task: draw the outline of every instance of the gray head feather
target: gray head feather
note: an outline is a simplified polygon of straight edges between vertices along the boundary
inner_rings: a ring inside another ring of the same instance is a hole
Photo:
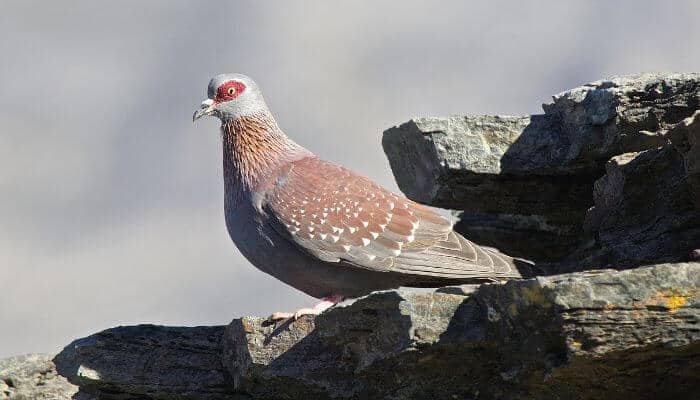
[[[214,99],[217,89],[223,84],[229,81],[237,81],[242,82],[245,86],[244,91],[233,100],[221,102],[216,104],[214,114],[223,121],[232,120],[244,116],[263,114],[269,114],[268,108],[261,92],[256,83],[248,76],[241,74],[228,73],[214,76],[209,83],[208,88],[208,95],[209,99]]]

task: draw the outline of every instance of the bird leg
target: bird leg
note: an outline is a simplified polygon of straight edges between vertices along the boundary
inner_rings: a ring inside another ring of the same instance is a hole
[[[273,321],[286,320],[292,318],[295,320],[304,315],[317,315],[339,303],[343,300],[343,297],[339,295],[333,295],[321,298],[321,302],[310,308],[302,308],[293,313],[287,312],[275,312],[268,318]]]

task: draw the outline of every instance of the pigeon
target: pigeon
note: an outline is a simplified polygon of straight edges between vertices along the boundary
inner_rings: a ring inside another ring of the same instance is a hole
[[[277,124],[255,82],[243,74],[221,74],[212,78],[208,86],[208,97],[193,115],[193,122],[206,115],[220,118],[223,149],[224,205],[226,227],[232,240],[242,254],[258,269],[311,296],[322,299],[317,306],[292,313],[276,313],[271,318],[280,319],[318,313],[346,299],[362,296],[374,291],[401,287],[437,287],[451,284],[474,283],[520,278],[519,261],[495,250],[478,246],[453,230],[451,221],[428,207],[391,192],[367,178],[341,166],[320,158],[288,137]]]

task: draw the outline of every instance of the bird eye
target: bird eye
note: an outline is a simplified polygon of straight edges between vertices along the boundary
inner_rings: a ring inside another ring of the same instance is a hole
[[[230,80],[218,86],[214,100],[216,102],[222,102],[231,101],[244,92],[246,87],[243,83],[235,80]]]

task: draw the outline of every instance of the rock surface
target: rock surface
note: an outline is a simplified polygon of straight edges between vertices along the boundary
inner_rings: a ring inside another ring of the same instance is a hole
[[[528,116],[469,116],[438,118],[418,118],[385,131],[382,143],[400,188],[408,197],[425,204],[465,211],[457,229],[475,241],[496,247],[510,254],[540,261],[561,261],[587,247],[606,247],[606,243],[594,243],[604,232],[584,231],[584,226],[593,227],[586,219],[588,209],[595,205],[600,215],[602,210],[594,191],[594,183],[606,174],[606,163],[615,156],[668,146],[675,133],[688,139],[670,152],[684,153],[685,164],[681,163],[673,176],[665,175],[654,166],[641,167],[641,159],[636,170],[627,170],[628,174],[650,171],[658,174],[653,179],[670,179],[678,182],[666,185],[679,192],[689,191],[698,199],[700,146],[697,137],[697,123],[684,119],[692,116],[700,107],[700,73],[685,74],[647,74],[617,77],[588,84],[556,95],[551,103],[543,105],[545,114]],[[662,213],[680,211],[672,216],[678,219],[688,217],[689,196],[675,199],[683,203],[670,209],[656,210],[653,203],[635,202],[625,204],[627,216],[659,218]],[[670,260],[667,253],[655,257],[647,251],[641,262],[650,263]],[[608,251],[610,265],[629,262]],[[677,262],[694,249],[687,247],[675,253]],[[578,263],[579,270],[592,268],[598,260],[591,259],[589,264]],[[630,192],[647,190],[648,186],[630,187]],[[696,201],[694,217],[699,222],[700,211]],[[649,234],[660,236],[665,232],[653,232]],[[692,228],[696,229],[700,223],[692,222]],[[640,175],[635,178],[642,182],[645,177]],[[679,155],[665,154],[670,159]],[[695,232],[683,232],[687,237]],[[700,239],[694,244],[700,248]]]
[[[54,360],[59,373],[81,388],[81,393],[93,395],[100,399],[135,399],[151,398],[168,399],[177,398],[206,399],[222,399],[234,393],[228,374],[221,363],[221,340],[225,327],[168,327],[149,325],[134,326],[112,328],[75,341],[67,346]]]
[[[0,360],[0,399],[7,400],[62,400],[75,399],[90,400],[90,397],[76,395],[78,387],[68,382],[66,378],[57,374],[55,366],[50,355],[42,354],[29,354]]]
[[[151,326],[124,327],[111,329],[74,342],[55,358],[60,372],[81,388],[81,393],[103,399],[151,398],[155,399],[292,398],[414,399],[425,398],[574,398],[611,399],[623,396],[636,399],[687,398],[687,394],[700,392],[700,263],[665,264],[618,272],[577,273],[469,287],[462,291],[453,287],[431,292],[397,290],[378,292],[315,317],[306,316],[292,322],[269,323],[259,316],[236,319],[227,327],[174,328]]]
[[[686,171],[687,171],[690,188],[691,196],[696,208],[700,208],[700,109],[691,116],[675,126],[668,134],[674,146],[683,157]]]
[[[583,267],[606,266],[630,267],[654,261],[675,261],[692,258],[692,251],[700,246],[700,207],[696,207],[692,200],[690,183],[685,169],[683,157],[672,145],[668,144],[661,147],[636,153],[626,153],[612,158],[606,165],[606,174],[594,184],[594,205],[588,212],[584,221],[584,230],[595,239],[592,246],[583,246],[567,259],[568,264],[565,268],[570,270]]]

